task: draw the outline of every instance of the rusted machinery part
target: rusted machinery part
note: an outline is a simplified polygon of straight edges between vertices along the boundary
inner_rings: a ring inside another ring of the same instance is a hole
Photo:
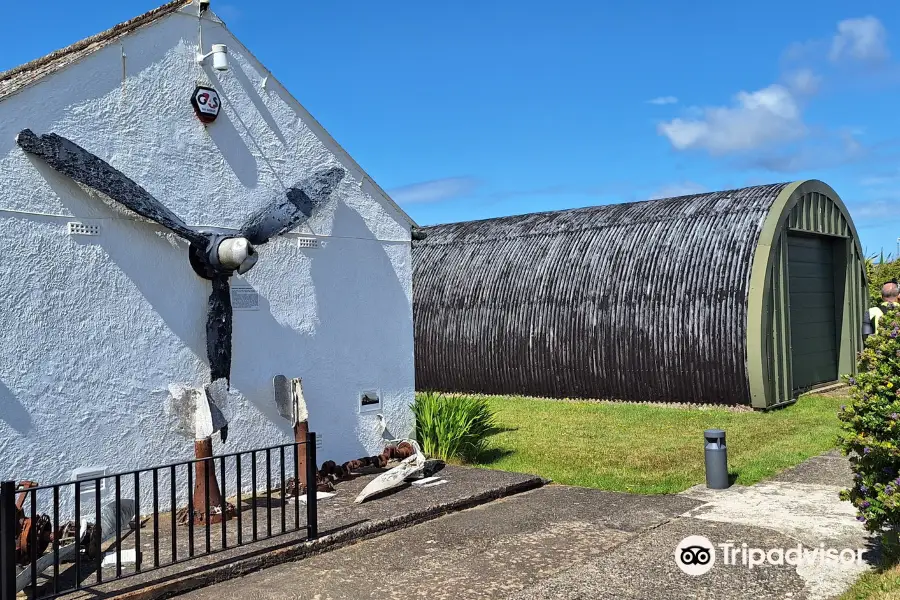
[[[27,516],[24,508],[28,495],[28,490],[38,486],[38,482],[30,481],[22,481],[17,484],[18,494],[16,504],[17,511],[15,560],[18,565],[23,567],[32,563],[34,558],[42,556],[54,541],[58,540],[61,546],[74,539],[76,531],[76,524],[72,521],[67,522],[54,531],[52,519],[46,514],[38,514],[35,519]],[[89,522],[82,534],[80,542],[90,558],[96,557],[99,553],[100,528]]]
[[[19,481],[16,487],[19,492],[16,504],[18,512],[23,512],[23,508],[27,495],[27,490],[38,486],[39,484],[33,481]]]
[[[338,481],[352,477],[354,472],[366,467],[385,468],[391,460],[402,460],[413,455],[415,451],[412,445],[407,442],[402,442],[396,445],[388,445],[381,454],[348,461],[339,466],[333,461],[325,461],[318,473],[333,480]]]
[[[352,478],[356,472],[363,468],[370,467],[381,469],[385,468],[391,460],[402,460],[414,454],[415,450],[409,442],[400,442],[399,444],[387,446],[381,454],[348,461],[340,465],[331,460],[325,461],[317,472],[317,491],[324,492],[330,492],[334,490],[333,483]],[[295,480],[292,478],[287,481],[287,495],[292,496],[297,493]],[[299,494],[306,494],[305,485],[300,485]]]
[[[22,519],[19,534],[16,540],[16,560],[19,565],[23,566],[31,563],[33,559],[42,555],[50,544],[53,536],[52,523],[48,515],[43,514],[37,517],[35,521],[29,518]]]
[[[16,503],[17,514],[16,523],[16,561],[21,567],[30,564],[34,558],[41,556],[52,542],[54,533],[51,519],[45,514],[38,514],[34,520],[25,514],[24,505],[28,495],[28,490],[38,486],[38,482],[30,481],[20,481],[17,485],[18,495]]]
[[[221,523],[223,515],[225,520],[230,520],[236,516],[236,507],[230,503],[225,501],[224,515],[222,506],[216,505],[210,507],[209,515],[207,516],[204,511],[190,510],[190,507],[183,507],[176,512],[176,519],[179,525],[185,526],[189,524],[189,520],[193,518],[194,525],[202,525]]]
[[[73,521],[69,521],[62,524],[51,537],[51,543],[56,539],[59,543],[60,547],[68,545],[75,542],[76,538],[76,523]],[[84,548],[88,548],[92,533],[95,527],[94,523],[87,523],[85,528],[81,532],[80,545]]]
[[[285,492],[286,497],[291,498],[297,495],[305,495],[307,490],[305,485],[301,484],[298,491],[297,481],[292,477],[286,481]],[[317,474],[317,491],[322,492],[334,492],[334,485],[330,479],[319,474]]]

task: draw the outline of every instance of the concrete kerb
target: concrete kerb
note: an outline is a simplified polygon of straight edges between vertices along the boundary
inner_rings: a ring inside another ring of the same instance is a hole
[[[71,595],[70,598],[101,598],[114,597],[126,600],[146,600],[166,598],[239,577],[280,564],[324,553],[456,512],[474,507],[497,499],[535,489],[547,485],[551,481],[540,477],[531,477],[522,481],[501,485],[493,489],[420,510],[415,510],[390,518],[379,519],[343,527],[332,533],[327,533],[312,541],[278,543],[276,538],[274,544],[251,553],[246,553],[224,564],[202,565],[184,572],[171,575],[161,581],[115,589],[102,590],[94,588]],[[125,580],[117,582],[119,586],[129,583]]]

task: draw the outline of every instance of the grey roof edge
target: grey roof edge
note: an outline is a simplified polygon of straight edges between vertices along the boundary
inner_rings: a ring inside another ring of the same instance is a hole
[[[674,200],[688,198],[699,198],[722,194],[745,192],[765,187],[783,186],[790,185],[789,180],[722,190],[716,190],[696,194],[623,202],[559,209],[521,213],[463,221],[438,223],[420,227],[425,233],[469,225],[483,225],[491,223],[512,222],[535,216],[543,216],[562,215],[567,213],[586,212],[609,210],[619,210],[626,207],[654,203],[664,204]],[[773,199],[779,192],[775,191]]]
[[[101,32],[6,71],[0,73],[0,101],[17,92],[64,68],[78,59],[100,49],[116,39],[190,4],[192,0],[171,0],[165,4]],[[37,73],[33,78],[24,77],[26,73]],[[18,78],[25,79],[19,85],[15,85]]]

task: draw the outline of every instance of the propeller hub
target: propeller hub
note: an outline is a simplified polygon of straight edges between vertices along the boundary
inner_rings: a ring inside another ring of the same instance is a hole
[[[235,271],[242,275],[247,272],[256,264],[258,257],[257,251],[251,243],[245,237],[228,237],[211,234],[205,234],[209,236],[206,243],[202,244],[191,243],[189,250],[189,259],[192,267],[197,274],[204,279],[211,280],[216,276],[224,274],[230,277]]]
[[[215,251],[220,266],[225,269],[238,271],[238,273],[243,274],[250,270],[256,263],[258,256],[254,248],[246,238],[240,237],[235,238],[228,238],[221,241]]]

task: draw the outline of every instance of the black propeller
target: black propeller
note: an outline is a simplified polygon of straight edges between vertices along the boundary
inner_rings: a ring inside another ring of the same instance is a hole
[[[209,298],[207,324],[207,350],[212,382],[222,378],[230,381],[232,320],[229,278],[236,272],[244,274],[256,263],[257,257],[253,244],[260,245],[290,230],[310,218],[317,207],[324,203],[346,174],[342,168],[334,167],[320,171],[288,190],[285,195],[251,215],[242,227],[239,234],[231,236],[201,231],[190,227],[143,188],[103,160],[71,141],[53,133],[38,136],[26,128],[17,135],[16,142],[25,151],[39,157],[55,170],[80,183],[99,191],[132,211],[167,228],[190,243],[189,260],[197,273],[211,281],[212,291]]]

